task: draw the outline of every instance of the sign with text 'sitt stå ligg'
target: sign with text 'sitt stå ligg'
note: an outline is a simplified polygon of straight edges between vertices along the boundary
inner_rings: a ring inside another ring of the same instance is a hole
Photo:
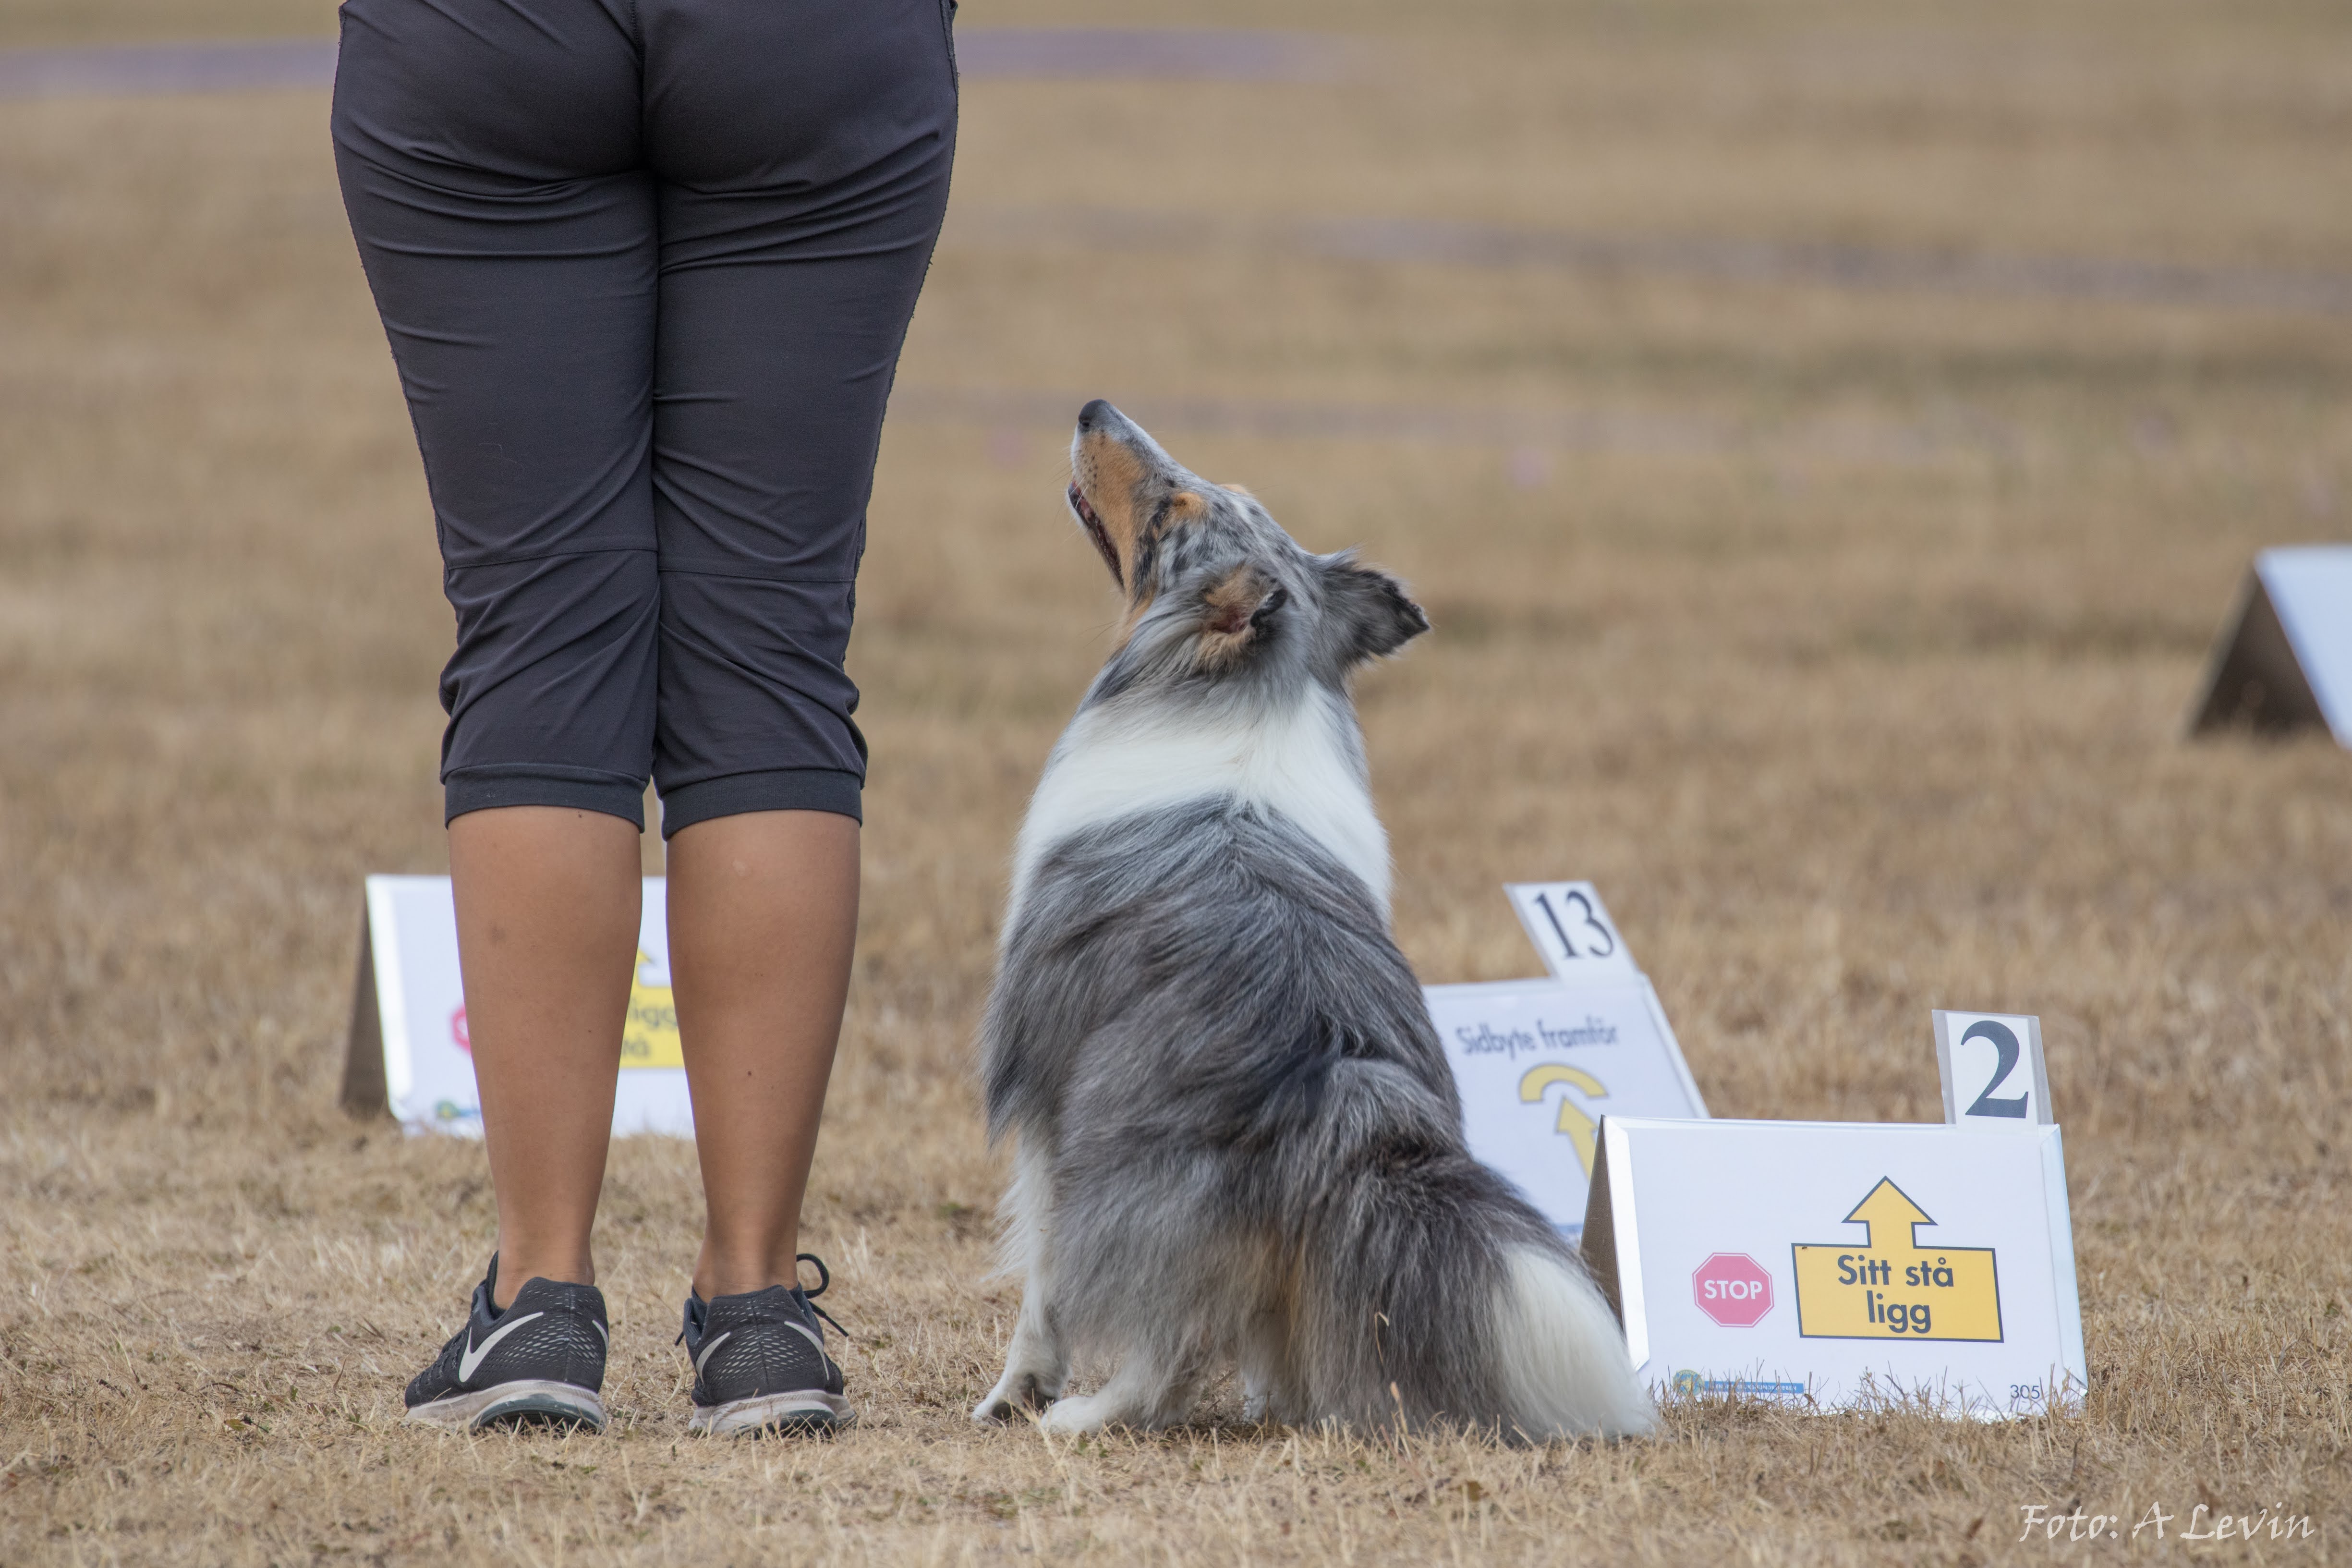
[[[2073,1406],[2084,1390],[2086,1376],[2060,1130],[2019,1121],[2001,1130],[1963,1131],[1944,1125],[1605,1119],[1582,1247],[1596,1279],[1618,1310],[1639,1373],[1662,1394],[1753,1397],[1830,1409],[1904,1402],[1949,1415],[2002,1418]]]
[[[481,1131],[450,880],[446,877],[375,875],[366,879],[364,920],[342,1100],[354,1111],[388,1110],[412,1131],[443,1131],[478,1136]],[[646,879],[633,988],[619,1047],[622,1067],[613,1124],[614,1136],[646,1131],[691,1137],[693,1121],[669,978],[664,878]]]
[[[1583,1225],[1599,1119],[1603,1113],[1703,1118],[1708,1114],[1652,984],[1636,966],[1591,883],[1514,884],[1506,890],[1553,974],[1550,978],[1425,987],[1424,996],[1457,1081],[1470,1152],[1515,1184],[1554,1225],[1572,1236]]]

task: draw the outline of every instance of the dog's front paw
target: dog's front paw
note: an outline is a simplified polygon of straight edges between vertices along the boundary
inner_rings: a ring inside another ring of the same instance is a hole
[[[1051,1435],[1065,1436],[1095,1433],[1116,1427],[1142,1431],[1159,1430],[1176,1424],[1181,1414],[1181,1406],[1171,1405],[1155,1409],[1151,1405],[1137,1401],[1130,1392],[1113,1385],[1092,1394],[1058,1400],[1037,1419],[1040,1429]]]
[[[1049,1382],[1044,1374],[1032,1372],[1017,1373],[1009,1369],[992,1390],[975,1407],[971,1417],[976,1424],[992,1425],[1008,1421],[1020,1412],[1043,1410],[1054,1403],[1060,1391],[1059,1381]]]
[[[1097,1394],[1060,1401],[1045,1411],[1039,1419],[1040,1428],[1049,1433],[1064,1435],[1097,1432],[1115,1423],[1115,1411]]]
[[[1300,1425],[1300,1403],[1284,1384],[1273,1381],[1261,1382],[1245,1378],[1243,1390],[1243,1412],[1244,1420],[1255,1424],[1282,1426]]]

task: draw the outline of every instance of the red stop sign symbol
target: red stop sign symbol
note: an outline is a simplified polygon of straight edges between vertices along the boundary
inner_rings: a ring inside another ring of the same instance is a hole
[[[1770,1310],[1774,1300],[1771,1276],[1750,1257],[1735,1253],[1717,1253],[1708,1257],[1693,1273],[1695,1304],[1712,1320],[1722,1326],[1746,1327],[1754,1325]]]

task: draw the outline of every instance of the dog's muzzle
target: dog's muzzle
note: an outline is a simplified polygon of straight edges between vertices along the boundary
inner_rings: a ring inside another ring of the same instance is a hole
[[[1097,549],[1119,586],[1125,586],[1122,566],[1106,530],[1075,479],[1068,488],[1067,499],[1074,513]]]

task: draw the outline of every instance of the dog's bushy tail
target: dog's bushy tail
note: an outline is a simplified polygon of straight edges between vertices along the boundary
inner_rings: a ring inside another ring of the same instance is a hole
[[[1620,1326],[1578,1258],[1546,1221],[1498,1176],[1456,1147],[1406,1153],[1392,1150],[1322,1180],[1301,1249],[1296,1348],[1309,1405],[1368,1425],[1446,1421],[1520,1440],[1645,1434],[1656,1421],[1653,1404],[1636,1379]]]

